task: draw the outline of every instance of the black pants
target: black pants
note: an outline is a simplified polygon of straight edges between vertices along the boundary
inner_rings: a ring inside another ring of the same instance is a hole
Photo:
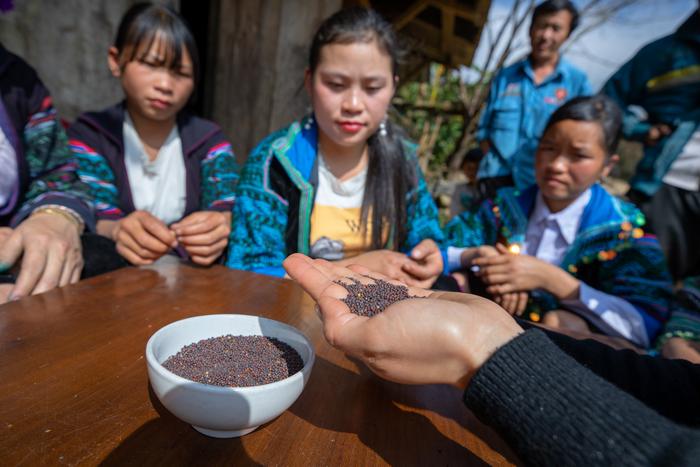
[[[122,267],[129,266],[129,264],[116,250],[116,243],[105,237],[92,233],[85,233],[81,237],[84,264],[80,279],[84,279],[115,270]]]
[[[629,198],[639,206],[647,219],[647,230],[656,235],[666,256],[670,271],[674,279],[678,280],[686,277],[700,274],[700,191],[689,191],[665,184],[650,198],[635,191],[629,193]]]

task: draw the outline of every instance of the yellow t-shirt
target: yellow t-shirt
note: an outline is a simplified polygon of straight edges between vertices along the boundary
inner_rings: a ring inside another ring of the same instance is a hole
[[[336,179],[326,166],[322,158],[319,154],[319,180],[313,209],[311,217],[310,234],[310,257],[334,260],[355,256],[368,250],[371,236],[371,224],[368,220],[367,235],[363,237],[360,225],[360,213],[364,192],[367,169],[352,178],[345,181],[340,181]]]

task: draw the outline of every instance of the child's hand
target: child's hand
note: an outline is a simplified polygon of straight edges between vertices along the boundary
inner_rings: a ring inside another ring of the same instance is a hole
[[[98,225],[98,233],[107,234],[116,242],[117,250],[126,260],[135,265],[148,265],[165,254],[172,248],[177,247],[177,241],[174,234],[162,221],[145,211],[136,211],[109,226]]]
[[[529,296],[528,292],[514,292],[510,293],[506,293],[501,295],[496,295],[493,300],[512,315],[520,316],[526,309]]]
[[[180,244],[184,247],[194,263],[202,265],[210,265],[219,257],[227,246],[231,229],[231,212],[198,211],[171,225],[171,228]]]

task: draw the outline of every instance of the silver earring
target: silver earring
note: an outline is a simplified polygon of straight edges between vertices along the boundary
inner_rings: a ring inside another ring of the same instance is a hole
[[[312,115],[307,118],[305,123],[304,125],[304,129],[308,131],[309,130],[310,130],[313,124],[314,120],[313,115]]]
[[[388,134],[386,126],[386,119],[382,121],[379,126],[379,132],[380,136],[384,137]]]

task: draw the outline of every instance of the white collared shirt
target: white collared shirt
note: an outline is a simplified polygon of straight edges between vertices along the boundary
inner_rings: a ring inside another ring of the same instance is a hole
[[[137,210],[145,210],[165,223],[166,225],[181,219],[185,211],[186,201],[186,172],[181,141],[176,124],[159,150],[155,160],[150,160],[127,112],[123,124],[125,163],[134,205]]]

